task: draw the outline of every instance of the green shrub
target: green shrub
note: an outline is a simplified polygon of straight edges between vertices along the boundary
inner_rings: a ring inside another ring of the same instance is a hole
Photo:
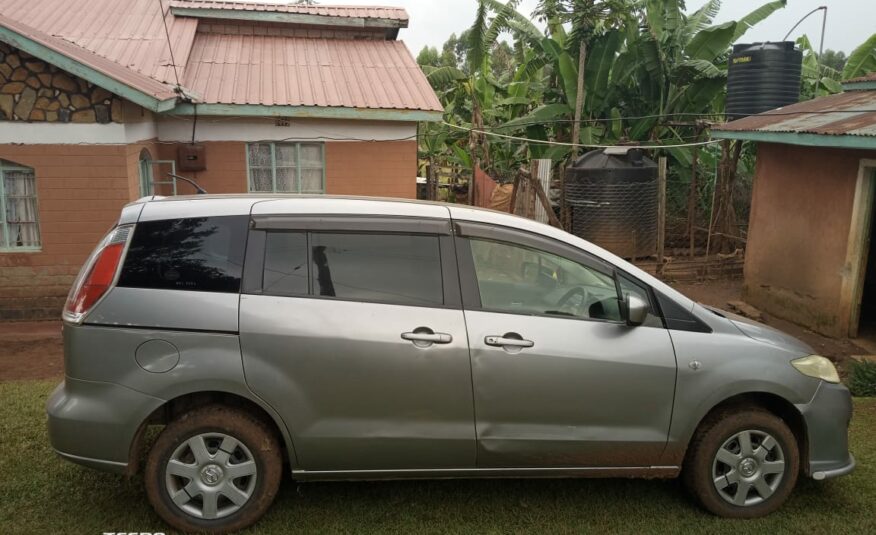
[[[876,362],[870,361],[853,361],[850,370],[848,382],[848,386],[854,396],[871,397],[876,396]]]

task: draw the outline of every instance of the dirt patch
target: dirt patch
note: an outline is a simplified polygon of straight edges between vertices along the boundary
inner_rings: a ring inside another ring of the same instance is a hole
[[[813,347],[816,351],[842,365],[853,355],[859,355],[866,352],[849,339],[837,339],[826,337],[794,323],[773,316],[760,311],[764,314],[762,322],[799,339]],[[742,300],[742,280],[722,280],[703,283],[681,283],[671,284],[674,288],[696,301],[727,310],[729,301],[737,301]]]
[[[0,381],[48,379],[53,378],[61,379],[64,375],[63,350],[60,322],[36,322],[32,323],[8,323],[0,324]]]

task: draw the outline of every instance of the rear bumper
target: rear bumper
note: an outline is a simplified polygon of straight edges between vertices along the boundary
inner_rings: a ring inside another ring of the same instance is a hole
[[[152,412],[163,404],[161,400],[122,386],[110,383],[79,380],[67,377],[54,391],[47,402],[49,440],[54,450],[65,459],[100,470],[118,473],[126,473],[132,444],[142,422],[146,420]]]
[[[839,384],[833,384],[822,381],[810,403],[796,406],[804,417],[808,439],[809,463],[806,472],[810,477],[819,480],[842,476],[852,472],[855,466],[854,458],[848,449],[848,429],[852,414],[852,404],[851,395],[847,388]]]

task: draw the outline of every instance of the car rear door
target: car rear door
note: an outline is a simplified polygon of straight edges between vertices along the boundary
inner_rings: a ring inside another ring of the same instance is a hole
[[[290,428],[299,469],[314,472],[380,471],[475,467],[475,440],[470,362],[449,220],[411,218],[262,216],[254,218],[249,240],[240,309],[240,336],[247,381],[252,390],[278,410]]]
[[[633,279],[617,273],[612,266],[565,244],[527,232],[475,223],[458,222],[457,254],[471,354],[478,444],[477,465],[481,468],[566,467],[647,467],[658,462],[667,440],[674,395],[676,362],[670,337],[658,315],[652,313],[644,325],[633,328],[621,320],[618,292],[633,293],[652,303],[649,289]]]

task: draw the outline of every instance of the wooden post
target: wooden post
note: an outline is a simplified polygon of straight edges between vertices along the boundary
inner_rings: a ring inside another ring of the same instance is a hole
[[[516,208],[517,196],[520,184],[520,173],[518,172],[515,176],[513,183],[510,201],[509,213],[515,214]]]
[[[688,223],[689,245],[690,248],[689,255],[692,258],[695,252],[695,226],[696,208],[698,159],[700,146],[696,146],[694,149],[691,171],[690,187],[688,203]],[[695,141],[699,141],[700,135],[702,128],[699,124],[696,129]]]
[[[572,134],[572,143],[576,144],[580,143],[580,126],[585,93],[584,85],[585,81],[586,49],[586,43],[582,38],[579,48],[579,55],[577,83],[577,90],[574,114],[574,120]],[[577,159],[579,146],[573,146],[571,153],[572,162]]]
[[[530,175],[529,180],[532,188],[534,188],[536,195],[547,213],[548,219],[551,225],[555,226],[557,228],[562,229],[562,226],[559,220],[554,213],[552,208],[551,208],[549,200],[539,180],[535,177]]]
[[[667,157],[661,156],[658,160],[658,210],[657,233],[657,265],[658,274],[662,273],[662,268],[665,256],[665,234],[666,212],[666,190],[667,168]]]

